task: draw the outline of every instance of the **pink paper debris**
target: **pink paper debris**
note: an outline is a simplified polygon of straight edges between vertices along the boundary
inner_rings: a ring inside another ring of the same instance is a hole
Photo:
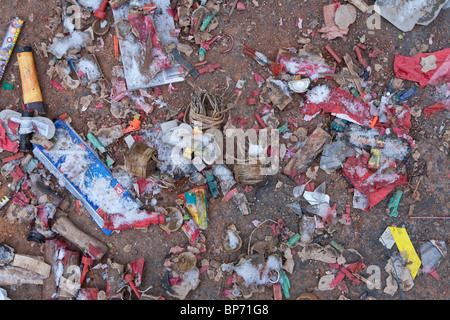
[[[338,37],[342,37],[348,33],[349,29],[339,29],[334,20],[335,16],[336,8],[337,8],[335,4],[328,4],[330,5],[325,5],[323,8],[324,24],[322,28],[317,31],[320,33],[322,33],[321,37],[330,40],[334,39]]]
[[[13,194],[12,202],[20,205],[24,207],[28,205],[30,201],[23,192],[17,192]]]
[[[265,78],[260,75],[259,74],[255,72],[254,75],[255,80],[259,88],[260,87],[265,83]]]
[[[228,201],[238,193],[238,190],[235,188],[226,193],[222,200],[223,201]]]
[[[51,78],[50,82],[54,87],[61,90],[65,90],[65,88],[60,84],[56,81],[52,79]]]
[[[19,148],[19,143],[16,141],[14,142],[9,139],[6,134],[6,131],[1,120],[0,121],[0,148],[13,153],[17,153]]]

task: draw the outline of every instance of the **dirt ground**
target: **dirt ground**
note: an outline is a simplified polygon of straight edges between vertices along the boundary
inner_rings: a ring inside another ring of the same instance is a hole
[[[232,2],[221,4],[221,10],[217,15],[219,26],[212,33],[217,34],[221,31],[234,37],[234,48],[224,55],[220,46],[215,46],[205,54],[208,63],[220,63],[219,69],[190,80],[200,87],[212,92],[224,90],[228,76],[236,81],[242,78],[247,80],[245,91],[237,107],[230,111],[231,118],[240,117],[251,121],[243,127],[250,128],[255,124],[254,113],[261,109],[262,105],[248,106],[245,101],[251,90],[258,89],[252,73],[257,72],[266,77],[270,75],[257,62],[243,52],[244,44],[262,53],[274,61],[279,48],[302,47],[299,39],[307,38],[311,40],[307,47],[321,53],[329,65],[337,65],[325,48],[328,43],[340,57],[348,52],[357,65],[356,55],[353,48],[363,36],[368,49],[361,51],[370,66],[381,65],[381,69],[372,73],[375,84],[372,90],[381,95],[394,75],[393,66],[394,54],[409,56],[417,44],[428,44],[430,36],[434,35],[426,53],[448,48],[450,10],[443,10],[429,26],[416,25],[412,31],[404,33],[382,18],[381,29],[369,32],[366,21],[370,14],[357,11],[357,19],[350,27],[347,37],[328,40],[321,37],[317,30],[323,25],[322,7],[332,1],[295,1],[257,0],[258,6],[246,0],[246,10],[228,13]],[[375,265],[381,269],[381,289],[369,290],[364,283],[356,284],[345,278],[346,289],[318,290],[319,278],[332,271],[329,264],[313,260],[302,261],[297,254],[293,255],[295,265],[292,273],[288,274],[290,285],[290,299],[295,299],[303,293],[312,293],[322,300],[336,300],[343,297],[352,300],[371,298],[378,300],[401,300],[399,289],[393,296],[383,293],[388,275],[385,269],[390,254],[378,239],[388,226],[404,227],[420,257],[420,244],[429,240],[440,240],[449,245],[449,219],[411,219],[411,216],[448,217],[450,167],[448,160],[448,139],[443,134],[448,131],[449,111],[442,111],[429,116],[421,115],[411,117],[412,128],[409,135],[416,141],[417,156],[404,160],[409,184],[401,188],[404,192],[396,217],[390,217],[385,213],[390,197],[385,198],[368,212],[352,208],[352,225],[337,224],[335,230],[330,236],[316,239],[319,245],[328,245],[332,239],[347,249],[353,249],[360,253],[366,266]],[[252,213],[244,217],[232,201],[225,202],[207,195],[209,226],[204,232],[206,251],[201,253],[197,266],[201,266],[201,259],[213,260],[223,263],[237,262],[247,251],[249,243],[273,234],[270,228],[261,228],[250,240],[250,235],[255,228],[251,221],[277,220],[282,218],[287,228],[298,233],[299,218],[285,205],[294,201],[292,190],[297,184],[280,170],[277,175],[269,176],[246,192]],[[106,236],[98,227],[86,211],[77,212],[74,197],[47,173],[52,187],[70,202],[66,215],[81,229],[111,247],[100,262],[105,263],[108,258],[125,265],[141,256],[145,259],[141,290],[149,289],[146,294],[171,300],[175,299],[161,286],[167,273],[163,265],[171,248],[175,246],[185,247],[189,244],[186,236],[180,229],[168,237],[158,226],[152,225],[146,230],[126,230]],[[52,86],[47,75],[51,55],[47,58],[35,52],[34,60],[49,119],[56,119],[66,112],[72,119],[72,127],[84,137],[88,132],[87,122],[93,120],[99,127],[108,127],[121,123],[111,115],[107,104],[97,109],[94,102],[84,113],[74,107],[79,98],[90,93],[89,89],[81,86],[75,90],[60,90]],[[0,26],[3,31],[13,17],[19,16],[26,21],[16,46],[52,43],[52,32],[44,26],[54,6],[61,5],[63,1],[40,1],[0,1]],[[414,280],[414,288],[403,292],[404,300],[447,300],[449,296],[449,262],[446,256],[437,270],[440,280],[420,272]],[[172,119],[187,107],[193,88],[185,81],[172,85],[178,90],[169,92],[166,85],[162,87],[162,99],[168,106],[155,109],[143,122],[143,128],[148,128],[157,120]],[[39,244],[26,240],[30,226],[0,219],[0,243],[6,243],[21,254],[43,255]],[[339,170],[329,175],[320,169],[314,181],[316,187],[325,180],[331,204],[335,204],[339,217],[345,210],[345,204],[352,204],[351,186]],[[0,109],[20,110],[22,95],[16,54],[12,54],[3,81],[15,84],[12,91],[0,90]],[[187,295],[188,300],[223,300],[222,292],[227,286],[225,276],[218,281],[209,278],[206,272],[201,274],[198,287]],[[300,126],[310,129],[320,122],[328,128],[332,118],[328,115],[320,115],[309,122],[303,121],[298,102],[304,97],[294,93],[294,101],[282,111],[277,110],[276,115],[282,125],[288,118],[295,119]],[[417,83],[405,81],[406,88],[413,86],[418,92],[406,101],[410,107],[417,106],[422,110],[442,99],[436,88],[447,84],[430,85],[420,88]],[[114,59],[113,30],[104,36],[104,49],[96,54],[106,79],[111,79],[112,66],[121,66],[121,62]],[[42,285],[23,285],[3,287],[12,300],[42,300]],[[186,178],[181,178],[172,189],[165,189],[155,197],[160,207],[173,206],[179,194],[194,186]],[[240,232],[243,242],[238,252],[225,252],[222,244],[227,227],[233,223]],[[91,281],[83,286],[106,290],[106,282],[99,270],[93,270],[87,274]],[[127,146],[122,138],[108,148],[118,160],[114,166],[122,165]],[[249,299],[273,300],[273,289],[267,286],[264,292],[254,293]],[[314,85],[322,83],[336,87],[331,79],[319,79]],[[367,54],[377,48],[385,53],[373,58]],[[187,60],[194,64],[199,62],[194,52]],[[132,119],[130,114],[122,123],[124,129]],[[111,10],[108,6],[106,20],[113,21]],[[419,200],[411,197],[415,189],[421,195]],[[303,29],[297,27],[297,18],[303,19]],[[320,155],[312,162],[311,166],[319,165]],[[153,197],[146,195],[140,200],[144,203]],[[2,188],[8,185],[9,180],[2,178]],[[12,154],[3,151],[0,156],[4,158]],[[364,270],[359,273],[366,278],[370,275]],[[240,191],[246,186],[238,185]],[[291,248],[297,252],[301,247]]]

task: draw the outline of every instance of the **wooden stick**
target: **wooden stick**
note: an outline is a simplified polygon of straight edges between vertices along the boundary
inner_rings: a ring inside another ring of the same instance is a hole
[[[359,274],[357,273],[352,273],[353,275],[354,276],[368,285],[370,285],[374,286],[375,284],[370,281]]]
[[[23,152],[21,152],[17,154],[9,157],[5,158],[2,159],[2,162],[5,163],[12,161],[16,159],[22,158],[24,156]]]
[[[13,266],[22,268],[36,273],[44,277],[44,278],[48,278],[50,274],[51,269],[51,265],[48,264],[43,261],[42,261],[30,256],[15,254],[14,259],[12,264]]]
[[[100,260],[107,250],[107,246],[95,238],[90,235],[85,233],[76,227],[68,218],[64,217],[58,217],[52,227],[53,231],[59,234],[74,244],[84,252],[90,254],[94,260]]]
[[[228,15],[230,17],[232,14],[238,1],[239,0],[235,0],[232,5],[232,7]]]
[[[414,219],[450,219],[450,217],[444,216],[437,216],[439,217],[431,216],[417,216],[413,217],[409,217],[409,218]]]
[[[420,183],[423,177],[424,176],[421,176],[418,182],[412,195],[414,196],[416,193]]]
[[[349,78],[353,79],[355,78],[359,78],[359,76],[344,74],[325,73],[321,73],[318,75],[326,77],[328,76],[338,78]]]
[[[357,78],[354,79],[354,82],[360,94],[361,94],[365,91],[362,88],[362,87],[360,79],[358,75],[354,69],[354,64],[352,59],[350,55],[347,53],[343,58],[348,68],[350,73]]]

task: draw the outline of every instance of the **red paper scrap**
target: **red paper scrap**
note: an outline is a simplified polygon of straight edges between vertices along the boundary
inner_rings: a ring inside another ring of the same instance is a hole
[[[17,192],[13,194],[12,202],[20,205],[24,207],[28,205],[30,201],[23,192]]]
[[[60,84],[56,81],[52,79],[51,78],[50,82],[54,87],[61,90],[65,90],[65,88]]]
[[[358,99],[349,92],[340,88],[334,88],[325,100],[319,103],[305,103],[301,111],[303,114],[307,115],[311,118],[313,117],[321,111],[331,113],[336,116],[353,122],[363,126],[370,126],[373,119],[373,116],[370,111],[371,109],[369,104]]]
[[[19,143],[16,141],[14,142],[9,139],[6,134],[6,130],[3,126],[3,124],[1,120],[0,121],[0,148],[5,149],[3,150],[11,152],[16,154],[19,148]]]
[[[438,82],[446,82],[450,81],[450,48],[447,48],[433,53],[421,53],[412,57],[408,57],[399,55],[395,55],[394,64],[394,71],[397,78],[405,79],[411,81],[419,82],[421,88],[429,84],[435,85]],[[421,59],[429,56],[433,54],[436,58],[436,68],[427,72],[422,71]]]
[[[89,253],[94,259],[98,259],[96,258],[104,253],[101,249],[100,249],[94,246],[93,244],[89,243]]]
[[[14,170],[10,173],[11,177],[16,181],[19,181],[24,175],[22,171],[19,166],[16,166]]]
[[[17,135],[18,133],[18,128],[20,127],[20,123],[19,123],[12,121],[9,117],[7,120],[9,129],[11,130],[14,135]]]
[[[425,116],[430,116],[430,114],[440,111],[446,110],[450,110],[450,99],[448,100],[444,100],[436,103],[424,109],[423,112]]]
[[[369,205],[366,211],[373,207],[390,193],[396,186],[408,184],[407,176],[397,172],[384,173],[386,168],[386,164],[391,164],[388,162],[383,163],[377,171],[373,173],[368,169],[366,158],[353,156],[348,158],[343,167],[343,175],[353,184],[355,188],[366,196],[368,201]],[[388,166],[395,167],[395,162]]]
[[[223,201],[228,201],[235,196],[238,192],[237,188],[235,188],[226,193],[222,200]]]
[[[132,275],[134,276],[134,282],[136,286],[140,286],[139,285],[141,282],[143,271],[144,262],[145,262],[144,258],[142,256],[137,259],[129,263],[128,266],[130,267]]]
[[[2,162],[5,163],[21,158],[24,156],[23,152],[21,152],[17,154],[12,156],[8,157],[2,159]]]
[[[333,280],[330,285],[331,288],[333,288],[341,282],[342,282],[345,277],[346,276],[344,272],[340,270],[337,275]]]

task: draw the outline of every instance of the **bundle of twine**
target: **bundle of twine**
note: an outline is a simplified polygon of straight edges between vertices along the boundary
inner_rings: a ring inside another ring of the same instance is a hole
[[[227,107],[222,95],[213,94],[203,90],[196,90],[191,95],[191,100],[187,108],[183,119],[185,123],[191,124],[196,122],[202,124],[202,130],[206,130],[212,128],[219,129],[225,118],[225,113],[235,107],[241,92],[237,95],[235,102]]]

